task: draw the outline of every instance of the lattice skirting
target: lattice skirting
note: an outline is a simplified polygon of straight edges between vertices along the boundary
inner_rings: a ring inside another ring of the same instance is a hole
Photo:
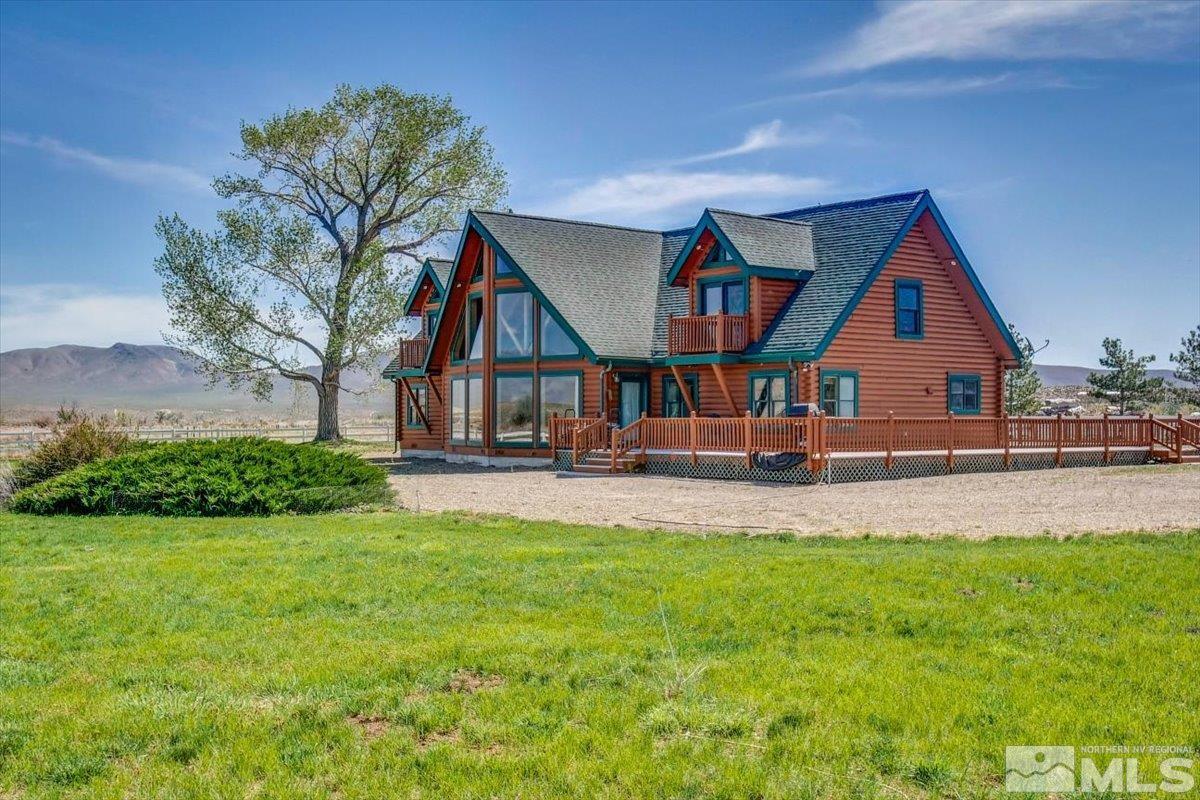
[[[885,468],[884,459],[876,457],[836,459],[825,469],[815,475],[803,466],[777,471],[769,471],[756,467],[747,468],[742,457],[706,456],[694,466],[688,457],[650,455],[645,464],[645,473],[691,478],[801,484],[854,482],[929,477],[951,474],[1047,469],[1057,469],[1053,453],[1012,453],[1010,468],[1005,469],[1003,454],[958,455],[953,471],[949,469],[944,456],[895,457],[891,469]],[[1106,466],[1101,452],[1063,453],[1062,468]],[[1128,466],[1149,463],[1148,451],[1119,451],[1111,454],[1110,466]],[[571,452],[559,450],[553,462],[556,469],[568,471],[571,467]]]

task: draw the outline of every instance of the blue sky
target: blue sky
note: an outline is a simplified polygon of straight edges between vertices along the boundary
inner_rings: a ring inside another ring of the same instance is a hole
[[[239,122],[326,100],[336,84],[393,83],[407,90],[445,93],[483,126],[511,177],[508,203],[514,210],[668,228],[694,222],[705,205],[763,212],[922,187],[930,188],[1001,312],[1035,341],[1052,340],[1040,361],[1094,365],[1102,336],[1113,335],[1163,361],[1200,313],[1200,3],[1078,3],[617,4],[262,5],[5,3],[0,9],[0,350],[60,343],[156,342],[167,321],[151,262],[159,250],[152,228],[157,213],[175,211],[208,228],[221,205],[206,184],[233,167]]]

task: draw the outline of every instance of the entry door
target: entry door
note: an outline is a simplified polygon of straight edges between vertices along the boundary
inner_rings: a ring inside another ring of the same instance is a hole
[[[620,376],[619,381],[619,424],[624,427],[636,421],[646,409],[646,378],[642,376]]]

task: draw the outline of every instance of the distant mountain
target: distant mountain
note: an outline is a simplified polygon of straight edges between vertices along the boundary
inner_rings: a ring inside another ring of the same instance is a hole
[[[118,343],[106,348],[71,345],[16,350],[0,353],[0,406],[7,414],[17,408],[52,409],[62,404],[109,411],[115,408],[148,411],[166,408],[184,411],[227,412],[265,416],[309,418],[315,414],[315,401],[309,388],[278,378],[270,404],[259,403],[248,393],[219,385],[210,389],[187,356],[171,346]],[[1091,368],[1059,365],[1037,365],[1036,370],[1048,386],[1083,386]],[[364,397],[343,396],[342,406],[345,412],[363,416],[373,412],[387,412],[391,407],[390,391],[372,392]],[[377,371],[372,374],[357,373],[349,377],[348,382],[355,391],[381,387]],[[1174,382],[1170,369],[1150,372]]]
[[[1099,372],[1103,370],[1084,367],[1061,365],[1046,365],[1036,364],[1034,368],[1044,384],[1050,386],[1086,386],[1088,374],[1095,372]],[[1170,385],[1177,385],[1181,382],[1175,380],[1172,369],[1150,369],[1147,374],[1152,377],[1163,377]]]
[[[262,415],[311,416],[315,411],[315,400],[307,386],[298,393],[289,380],[277,379],[270,404],[258,403],[247,391],[234,391],[224,384],[207,389],[207,380],[184,353],[170,346],[118,343],[107,348],[70,345],[14,350],[0,353],[0,407],[9,412],[16,407],[51,408],[64,404],[96,409],[124,408],[150,411],[160,409],[249,412]],[[343,397],[343,406],[349,410],[385,410],[390,408],[390,394],[374,393],[364,400],[350,396]],[[355,373],[347,381],[354,390],[365,390],[381,384],[375,374]]]

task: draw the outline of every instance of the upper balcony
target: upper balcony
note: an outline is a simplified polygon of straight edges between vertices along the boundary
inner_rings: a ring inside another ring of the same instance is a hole
[[[397,369],[412,369],[424,367],[429,341],[426,337],[400,341],[397,356],[393,363]]]
[[[709,315],[673,316],[668,319],[668,355],[741,353],[748,344],[749,321],[746,315],[722,314]]]

